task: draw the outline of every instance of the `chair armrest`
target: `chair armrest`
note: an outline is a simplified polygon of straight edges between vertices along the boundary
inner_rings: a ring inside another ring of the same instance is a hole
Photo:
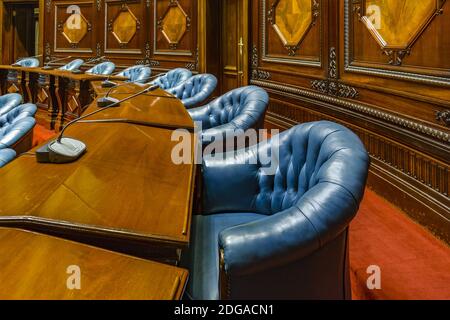
[[[256,155],[256,148],[253,147],[248,150],[234,155],[232,153],[218,154],[214,156],[208,156],[203,159],[202,170],[202,202],[203,214],[209,214],[223,212],[234,212],[238,211],[245,212],[251,211],[255,206],[255,197],[258,191],[258,173],[260,166],[257,162],[251,161]]]
[[[349,191],[337,184],[323,181],[312,188],[292,207],[276,214],[260,220],[228,228],[219,233],[219,249],[223,251],[223,269],[228,275],[239,276],[259,272],[295,261],[307,256],[327,244],[345,229],[357,211],[359,204]]]

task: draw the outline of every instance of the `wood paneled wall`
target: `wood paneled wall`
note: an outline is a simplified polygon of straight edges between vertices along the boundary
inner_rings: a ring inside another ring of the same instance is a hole
[[[450,242],[449,162],[450,158],[450,39],[450,1],[440,0],[409,1],[403,0],[251,0],[251,82],[266,89],[272,95],[266,121],[268,126],[285,129],[298,123],[326,119],[344,124],[360,136],[372,158],[369,186],[401,208],[444,240]]]
[[[205,0],[196,1],[186,0],[92,0],[79,1],[61,0],[46,0],[44,12],[44,53],[46,61],[62,56],[80,57],[84,59],[105,56],[119,67],[124,67],[136,64],[148,64],[155,70],[165,70],[177,67],[184,67],[194,71],[199,71],[202,67],[199,56],[203,54],[202,37],[198,37],[200,25],[205,20],[204,10]],[[75,4],[80,8],[79,17],[73,15],[73,8],[69,6]]]

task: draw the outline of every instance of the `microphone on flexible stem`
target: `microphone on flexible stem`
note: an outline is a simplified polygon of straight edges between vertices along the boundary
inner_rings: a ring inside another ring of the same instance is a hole
[[[35,58],[40,57],[43,55],[41,54],[39,55],[38,55],[27,57],[21,57],[17,59],[15,63],[12,64],[12,66],[17,67],[21,67],[21,65],[19,63],[21,60],[29,58]]]
[[[81,66],[90,64],[94,62],[102,60],[106,58],[105,56],[103,56],[93,59],[89,60],[84,63],[77,69],[70,71],[74,74],[79,74],[83,73],[83,71],[79,69]]]
[[[47,64],[43,67],[41,68],[44,70],[51,70],[55,68],[51,66],[48,64],[61,61],[72,58],[72,56],[68,56],[66,57],[61,58],[53,60],[52,60],[46,63]]]
[[[159,89],[159,85],[157,85],[147,87],[147,88],[106,107],[97,110],[80,117],[66,124],[61,131],[57,139],[46,144],[36,151],[36,156],[37,162],[44,163],[68,163],[76,160],[86,152],[86,144],[79,140],[63,136],[66,129],[72,125],[88,117],[108,109],[128,100],[132,99],[138,96],[154,90]]]
[[[117,86],[117,83],[114,82],[109,80],[111,78],[109,77],[115,76],[123,72],[123,70],[122,70],[108,76],[108,78],[102,82],[102,87],[105,88],[109,88]],[[143,65],[143,67],[147,67],[151,65],[148,64],[147,65]]]
[[[106,95],[97,99],[97,106],[101,108],[104,108],[109,106],[113,104],[115,104],[115,106],[118,106],[118,104],[119,100],[115,98],[109,96],[112,90],[120,87],[123,86],[128,85],[139,81],[141,80],[135,80],[137,81],[125,82],[120,84],[116,84],[107,91]],[[157,88],[153,89],[154,90]]]

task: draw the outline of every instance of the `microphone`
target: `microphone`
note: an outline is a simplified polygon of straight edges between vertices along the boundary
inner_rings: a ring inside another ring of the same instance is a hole
[[[123,72],[123,70],[110,74],[107,79],[105,79],[102,83],[102,87],[105,88],[110,88],[118,85],[114,82],[109,80],[111,78],[109,77],[115,76]],[[147,65],[143,65],[143,67],[147,67],[151,65],[148,64]]]
[[[52,60],[46,63],[44,67],[41,68],[44,70],[51,70],[55,68],[49,65],[51,63],[57,62],[68,59],[72,58],[72,56],[68,56],[66,57],[65,57],[57,59]]]
[[[109,96],[112,90],[116,88],[134,83],[140,80],[135,80],[137,81],[125,82],[120,84],[116,84],[107,91],[106,95],[97,99],[97,107],[103,108],[109,106],[113,104],[115,104],[120,101],[119,100],[115,98]],[[156,88],[151,91],[158,89]]]
[[[44,163],[67,163],[75,161],[86,152],[86,145],[81,141],[76,139],[63,137],[63,135],[66,129],[72,125],[88,117],[120,104],[121,103],[134,98],[145,93],[156,90],[160,87],[156,85],[154,86],[150,86],[145,89],[105,107],[92,112],[73,120],[65,125],[61,131],[57,139],[46,144],[36,151],[36,156],[37,162]]]
[[[81,65],[80,66],[80,67],[84,65],[88,65],[92,63],[98,61],[103,60],[107,57],[106,56],[102,56],[100,57],[96,57],[98,58],[91,59],[87,61]],[[74,74],[80,74],[84,72],[78,68],[79,69],[77,69],[70,71]]]
[[[43,55],[41,54],[37,55],[28,57],[19,57],[16,61],[16,62],[12,64],[12,66],[17,67],[21,67],[21,65],[19,63],[21,60],[29,58],[35,58],[40,57]]]

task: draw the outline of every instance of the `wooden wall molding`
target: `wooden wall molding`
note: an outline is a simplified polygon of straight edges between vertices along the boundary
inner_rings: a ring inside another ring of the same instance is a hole
[[[329,95],[344,98],[349,98],[354,99],[358,98],[359,93],[357,89],[342,83],[338,80],[337,59],[336,47],[331,47],[330,50],[329,59],[328,78],[323,80],[315,80],[311,81],[311,87],[315,90],[327,95]]]
[[[276,90],[283,93],[290,93],[296,95],[315,99],[350,109],[399,126],[415,131],[446,143],[450,142],[450,133],[426,125],[420,122],[408,119],[379,110],[366,104],[356,102],[342,99],[316,92],[296,87],[270,82],[266,82],[258,80],[251,80],[251,83],[257,85]]]

